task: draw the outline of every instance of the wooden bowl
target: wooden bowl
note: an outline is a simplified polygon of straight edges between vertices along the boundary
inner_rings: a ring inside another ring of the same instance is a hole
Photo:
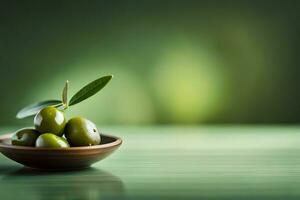
[[[33,147],[17,146],[11,145],[11,134],[6,134],[1,136],[0,137],[0,150],[6,157],[11,159],[15,161],[28,167],[39,169],[52,170],[69,170],[80,169],[90,167],[94,163],[99,161],[103,159],[109,155],[113,152],[122,144],[122,140],[118,137],[106,135],[101,134],[101,143],[100,145],[81,147],[59,148],[37,148]]]

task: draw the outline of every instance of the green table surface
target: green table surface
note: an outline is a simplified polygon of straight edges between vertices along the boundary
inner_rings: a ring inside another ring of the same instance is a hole
[[[105,132],[119,136],[124,140],[122,146],[111,156],[97,163],[87,170],[66,172],[41,172],[25,168],[1,155],[0,160],[0,200],[7,200],[19,199],[26,200],[45,200],[107,199],[239,199],[300,199],[300,127],[294,126],[213,126],[194,127],[156,126],[154,127],[108,127],[102,128]],[[16,128],[0,128],[3,134]]]

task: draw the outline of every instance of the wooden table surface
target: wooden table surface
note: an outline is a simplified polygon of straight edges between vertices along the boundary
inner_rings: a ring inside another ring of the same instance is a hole
[[[300,199],[300,127],[268,126],[216,126],[194,127],[175,127],[158,126],[154,127],[107,127],[102,129],[106,132],[120,136],[124,141],[120,149],[104,160],[99,162],[88,170],[65,172],[39,172],[24,167],[0,155],[0,200],[7,200],[21,199],[26,200],[44,200],[109,199],[241,199]],[[13,128],[0,128],[2,134],[15,129]]]

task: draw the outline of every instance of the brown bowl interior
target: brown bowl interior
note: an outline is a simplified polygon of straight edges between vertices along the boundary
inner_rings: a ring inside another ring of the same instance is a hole
[[[109,155],[114,151],[121,145],[122,141],[120,138],[113,136],[101,134],[101,144],[99,145],[83,147],[57,148],[40,148],[19,146],[15,146],[11,145],[11,134],[7,134],[0,136],[0,150],[2,154],[11,159],[17,162],[26,166],[39,169],[56,170],[66,170],[75,169],[86,168],[90,166],[94,163],[103,159]]]

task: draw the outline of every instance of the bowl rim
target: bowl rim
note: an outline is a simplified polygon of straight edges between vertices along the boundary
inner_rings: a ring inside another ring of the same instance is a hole
[[[105,149],[111,147],[113,147],[120,146],[122,143],[123,142],[121,138],[111,135],[105,134],[101,134],[101,136],[107,137],[115,139],[115,141],[113,142],[108,143],[104,144],[89,146],[74,147],[56,148],[40,148],[24,146],[19,146],[11,145],[3,143],[3,140],[7,140],[7,139],[11,138],[11,137],[13,133],[9,133],[1,135],[0,136],[0,151],[1,149],[2,148],[18,150],[22,150],[39,151],[70,151],[86,150]]]

